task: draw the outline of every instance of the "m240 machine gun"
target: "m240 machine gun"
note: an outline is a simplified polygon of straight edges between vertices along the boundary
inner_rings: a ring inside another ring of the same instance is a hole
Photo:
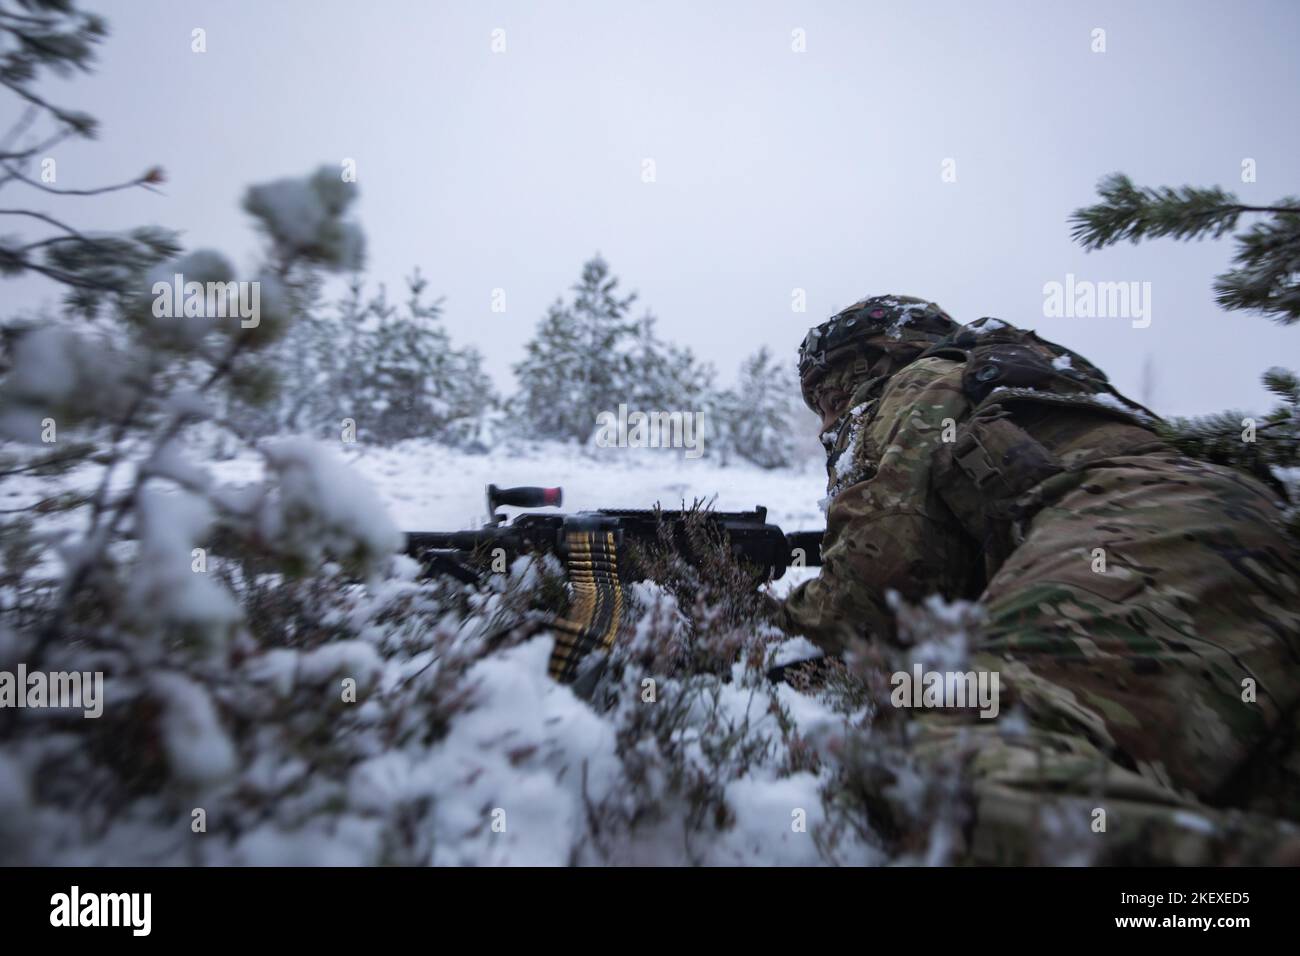
[[[595,648],[610,648],[623,622],[624,583],[648,578],[634,557],[638,550],[669,538],[688,560],[699,559],[693,550],[689,521],[704,521],[725,540],[737,561],[755,570],[756,583],[781,577],[789,567],[820,565],[821,530],[787,533],[767,521],[766,508],[759,506],[751,511],[723,512],[709,510],[607,509],[569,513],[522,513],[508,521],[498,510],[502,505],[526,509],[562,506],[562,489],[529,486],[506,488],[487,485],[488,522],[476,530],[441,532],[413,532],[406,535],[406,553],[421,561],[429,574],[447,574],[467,583],[478,581],[489,567],[503,568],[520,555],[554,553],[567,567],[572,597],[569,613],[552,624],[560,634],[548,668],[552,677],[566,684],[573,681],[583,658]]]

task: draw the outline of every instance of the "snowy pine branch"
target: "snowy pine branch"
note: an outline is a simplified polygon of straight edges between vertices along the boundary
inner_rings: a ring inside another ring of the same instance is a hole
[[[1238,250],[1234,258],[1235,268],[1217,278],[1216,300],[1227,309],[1258,311],[1285,325],[1300,320],[1300,200],[1288,198],[1273,206],[1251,206],[1240,203],[1234,195],[1216,187],[1137,187],[1126,175],[1116,173],[1103,179],[1098,188],[1102,202],[1076,210],[1071,217],[1073,238],[1091,251],[1126,240],[1136,243],[1144,239],[1167,237],[1183,240],[1208,237],[1217,239],[1234,230],[1242,214],[1260,214],[1272,217],[1236,236]]]

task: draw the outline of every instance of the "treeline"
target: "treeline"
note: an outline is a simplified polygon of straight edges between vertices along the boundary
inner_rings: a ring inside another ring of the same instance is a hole
[[[634,315],[635,293],[623,293],[607,262],[597,255],[583,265],[579,280],[547,309],[514,369],[516,390],[503,396],[493,386],[477,349],[455,346],[446,330],[442,300],[427,297],[428,282],[416,270],[399,302],[382,289],[367,295],[361,280],[354,277],[342,299],[328,304],[315,287],[298,323],[262,357],[268,382],[230,412],[251,436],[291,433],[336,437],[344,427],[354,427],[357,440],[386,445],[422,437],[474,452],[518,440],[554,440],[593,445],[601,412],[616,414],[620,404],[634,410],[680,412],[700,416],[704,453],[726,461],[741,459],[769,469],[789,465],[795,458],[793,415],[799,404],[791,363],[777,361],[765,347],[743,359],[734,387],[721,387],[715,366],[699,360],[692,350],[661,339],[651,314]]]

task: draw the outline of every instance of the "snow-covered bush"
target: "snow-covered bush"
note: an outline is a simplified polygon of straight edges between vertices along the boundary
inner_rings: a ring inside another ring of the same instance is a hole
[[[259,589],[334,565],[359,578],[385,567],[402,540],[364,483],[318,446],[293,440],[265,444],[266,481],[247,487],[222,486],[203,462],[187,457],[186,436],[194,422],[240,430],[224,417],[241,375],[293,320],[302,289],[320,272],[356,269],[360,231],[344,218],[353,193],[328,185],[328,169],[305,179],[251,189],[248,204],[270,238],[264,265],[248,282],[261,292],[260,315],[178,314],[159,307],[154,280],[175,274],[227,296],[235,273],[219,254],[201,250],[139,270],[108,305],[118,329],[84,331],[59,322],[10,328],[0,389],[0,428],[8,441],[53,448],[40,453],[7,450],[5,473],[54,471],[79,462],[81,484],[93,491],[43,497],[3,523],[3,602],[0,606],[0,671],[100,673],[107,690],[98,719],[67,718],[64,711],[14,709],[11,700],[0,713],[5,795],[20,820],[27,810],[67,819],[67,838],[48,832],[5,845],[5,854],[37,862],[89,853],[94,836],[120,818],[157,820],[168,800],[229,778],[240,766],[231,699],[248,692],[230,663],[255,649],[247,613]],[[365,669],[338,651],[347,647],[334,642],[326,652],[359,680]],[[51,785],[35,790],[30,784],[66,761]],[[291,620],[281,619],[277,637],[294,633]],[[316,224],[317,234],[302,230],[303,215]],[[145,839],[142,859],[159,850]],[[153,793],[145,809],[135,799]]]

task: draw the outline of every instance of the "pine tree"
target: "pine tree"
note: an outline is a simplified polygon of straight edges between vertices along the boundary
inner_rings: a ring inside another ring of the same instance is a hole
[[[639,321],[624,361],[622,389],[630,406],[642,409],[691,412],[708,410],[714,398],[715,370],[711,364],[700,362],[690,348],[678,346],[659,338],[656,329],[656,320],[650,315]]]
[[[1090,250],[1100,249],[1127,239],[1135,243],[1143,239],[1169,236],[1178,239],[1220,238],[1234,230],[1242,214],[1258,214],[1266,217],[1235,237],[1237,242],[1236,267],[1219,276],[1215,284],[1216,299],[1225,309],[1255,311],[1288,325],[1300,320],[1300,200],[1290,196],[1271,206],[1249,206],[1221,188],[1138,188],[1122,173],[1103,178],[1098,190],[1103,202],[1077,210],[1072,217],[1074,239]]]
[[[389,304],[382,293],[370,306],[377,325],[364,340],[358,360],[352,364],[353,386],[340,392],[358,406],[357,421],[373,440],[389,443],[422,436],[458,446],[473,445],[479,438],[479,422],[496,401],[491,385],[482,368],[482,358],[476,350],[454,348],[442,322],[442,299],[427,304],[422,298],[428,282],[416,271],[407,279],[408,295],[404,312]]]
[[[765,345],[742,363],[736,388],[723,396],[721,403],[725,448],[728,452],[763,468],[789,467],[796,457],[795,440],[790,415],[790,396],[796,392],[796,385],[788,366],[775,362],[769,349]]]
[[[1234,231],[1243,215],[1261,216],[1251,227],[1235,234],[1234,267],[1216,277],[1216,300],[1224,309],[1257,312],[1284,326],[1300,321],[1300,200],[1289,196],[1270,206],[1243,205],[1236,196],[1219,188],[1139,188],[1121,173],[1104,178],[1098,187],[1102,202],[1074,211],[1072,236],[1087,249],[1100,249],[1121,241],[1163,237],[1182,239],[1220,238]],[[1175,418],[1164,425],[1165,436],[1185,453],[1246,469],[1281,489],[1288,475],[1274,470],[1300,467],[1300,382],[1294,372],[1274,367],[1263,374],[1263,384],[1283,402],[1260,419],[1235,411],[1196,418]]]
[[[23,4],[21,13],[0,7],[0,84],[22,103],[16,123],[0,138],[0,189],[11,186],[67,201],[128,189],[150,189],[164,180],[163,170],[155,166],[124,182],[89,188],[66,188],[58,184],[57,167],[49,153],[67,139],[95,139],[99,122],[89,114],[54,103],[35,90],[46,73],[64,77],[91,70],[98,45],[108,33],[101,16],[81,11],[75,1]],[[152,226],[111,233],[88,235],[66,224],[56,214],[25,208],[0,209],[6,225],[0,236],[0,278],[31,272],[39,274],[63,286],[69,311],[92,319],[112,305],[120,306],[135,290],[135,281],[150,267],[180,252],[175,232]],[[47,233],[37,237],[22,236],[12,231],[23,226]]]
[[[421,437],[470,450],[484,450],[490,437],[487,431],[498,400],[477,350],[454,347],[442,321],[442,299],[427,304],[423,298],[427,283],[417,268],[407,280],[408,299],[400,306],[390,301],[383,287],[367,299],[360,276],[352,276],[345,294],[326,312],[315,289],[302,315],[283,340],[268,350],[256,373],[258,380],[247,385],[248,397],[231,412],[248,436],[284,433],[336,437],[345,418],[354,420],[364,440],[385,445]]]
[[[1300,459],[1300,382],[1295,373],[1275,366],[1263,374],[1265,388],[1282,400],[1280,404],[1260,418],[1242,411],[1234,410],[1193,418],[1178,417],[1165,421],[1161,427],[1164,437],[1186,454],[1216,463],[1235,466],[1248,471],[1280,492],[1286,493],[1286,469],[1295,468]]]
[[[342,405],[349,392],[349,363],[364,352],[365,322],[368,309],[361,276],[353,275],[348,282],[345,294],[334,303],[332,311],[326,312],[317,296],[275,357],[275,367],[282,377],[281,402],[277,410],[276,428],[290,433],[336,434],[345,411]]]
[[[520,387],[510,407],[520,430],[527,437],[583,441],[594,431],[597,415],[629,400],[629,382],[632,366],[629,349],[640,336],[640,325],[628,316],[637,295],[619,296],[617,278],[611,275],[607,262],[597,255],[586,263],[569,303],[559,299],[551,306],[533,338],[525,345],[526,357],[513,368]]]
[[[716,407],[715,369],[697,358],[690,348],[677,346],[660,338],[652,314],[633,319],[629,314],[637,296],[618,294],[619,280],[611,274],[608,264],[598,255],[585,264],[571,301],[557,300],[540,323],[533,339],[527,343],[525,359],[513,367],[520,386],[510,406],[518,430],[525,436],[583,442],[592,435],[600,412],[614,412],[621,403],[634,410],[705,413],[706,429]]]

